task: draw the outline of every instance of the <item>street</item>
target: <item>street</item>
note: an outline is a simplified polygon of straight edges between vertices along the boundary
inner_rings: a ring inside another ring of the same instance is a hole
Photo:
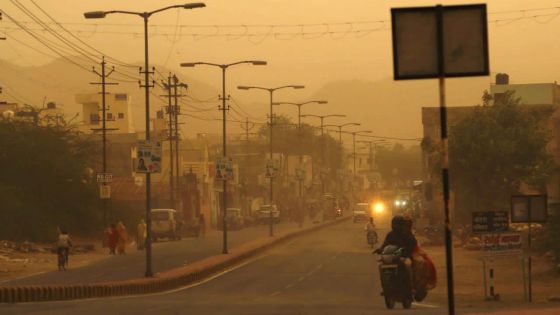
[[[408,312],[398,305],[394,310],[386,310],[381,296],[375,259],[365,242],[363,228],[363,224],[347,221],[302,237],[298,238],[273,249],[243,265],[202,284],[170,293],[166,293],[135,297],[7,305],[0,305],[0,313],[11,314],[135,314],[141,313],[152,314],[364,314],[398,314]],[[429,296],[424,303],[412,305],[416,314],[442,314],[445,310],[445,305],[431,304]],[[386,229],[380,233],[385,235]]]
[[[70,256],[70,269],[63,273],[56,271],[56,267],[53,263],[52,272],[45,273],[5,282],[6,285],[70,284],[125,280],[143,277],[145,269],[145,251],[130,250],[131,252],[125,255],[110,256],[100,261],[95,262],[90,265],[75,269],[72,268],[72,256]],[[180,241],[170,241],[164,240],[153,244],[153,268],[154,274],[190,263],[222,252],[222,231],[210,230],[204,238],[184,238]],[[259,238],[268,237],[269,225],[259,225],[240,230],[228,232],[229,246],[231,248]],[[298,228],[298,224],[292,223],[282,223],[275,226],[275,231],[282,232]],[[306,227],[312,223],[306,222]]]

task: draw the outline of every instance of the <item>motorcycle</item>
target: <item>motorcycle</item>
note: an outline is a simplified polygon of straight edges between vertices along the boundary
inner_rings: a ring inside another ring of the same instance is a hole
[[[378,236],[376,231],[372,230],[367,232],[366,231],[367,243],[372,247],[370,248],[374,248],[375,245],[378,241]]]
[[[381,280],[382,294],[384,296],[385,304],[388,309],[393,309],[396,302],[400,302],[405,309],[410,309],[413,301],[413,297],[410,278],[411,276],[404,263],[405,259],[402,255],[403,249],[393,245],[389,245],[384,248],[380,254],[379,265],[379,271]]]

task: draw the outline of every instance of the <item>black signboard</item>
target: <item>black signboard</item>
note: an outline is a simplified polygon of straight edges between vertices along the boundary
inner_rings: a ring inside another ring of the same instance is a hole
[[[476,4],[474,5],[440,6],[430,7],[396,8],[391,9],[392,21],[393,50],[394,64],[394,79],[399,80],[444,77],[484,76],[489,74],[487,22],[486,4]]]
[[[473,212],[472,221],[472,229],[473,233],[505,232],[507,232],[509,228],[509,219],[507,211],[489,211],[485,212]]]
[[[547,195],[515,195],[511,197],[511,213],[512,223],[533,223],[537,222],[540,223],[546,222],[547,218],[548,209],[547,208]]]

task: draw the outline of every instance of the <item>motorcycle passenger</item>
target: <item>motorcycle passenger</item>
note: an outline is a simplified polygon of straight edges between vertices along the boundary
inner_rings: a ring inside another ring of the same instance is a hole
[[[396,215],[392,220],[391,224],[392,230],[387,234],[383,244],[382,244],[380,248],[375,251],[375,253],[381,253],[386,246],[390,245],[394,245],[399,247],[403,249],[403,257],[407,258],[411,258],[413,252],[417,245],[417,241],[411,231],[410,223],[401,215]]]

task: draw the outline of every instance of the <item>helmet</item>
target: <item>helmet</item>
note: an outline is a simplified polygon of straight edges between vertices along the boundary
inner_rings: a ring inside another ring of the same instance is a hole
[[[406,219],[401,215],[398,215],[394,216],[391,222],[391,226],[393,230],[398,230],[402,228],[406,225]]]

